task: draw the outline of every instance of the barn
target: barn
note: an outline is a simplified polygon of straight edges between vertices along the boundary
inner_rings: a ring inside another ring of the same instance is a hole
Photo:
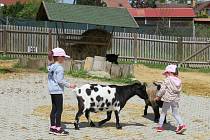
[[[59,47],[64,48],[67,52],[73,59],[78,60],[83,60],[87,57],[100,56],[106,56],[107,49],[111,47],[112,38],[112,34],[116,28],[129,28],[131,32],[135,32],[139,27],[133,17],[131,16],[126,8],[117,8],[101,7],[82,5],[76,5],[60,3],[48,3],[42,2],[37,15],[37,20],[39,20],[55,22],[57,29],[57,34],[59,43]],[[65,24],[70,23],[86,25],[95,25],[95,29],[88,30],[79,35],[75,33],[71,34],[65,34]]]

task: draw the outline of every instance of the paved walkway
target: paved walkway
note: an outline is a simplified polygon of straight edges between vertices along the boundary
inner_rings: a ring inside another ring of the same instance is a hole
[[[165,126],[167,130],[161,133],[157,133],[154,128],[157,125],[152,122],[153,117],[152,110],[153,109],[149,108],[149,113],[146,118],[142,117],[143,113],[144,102],[137,97],[135,97],[129,101],[127,105],[121,113],[121,121],[124,126],[122,130],[115,130],[115,124],[114,115],[111,121],[100,128],[89,128],[85,120],[81,124],[82,127],[80,131],[73,130],[73,119],[76,112],[76,104],[77,102],[74,94],[67,89],[65,96],[65,103],[67,107],[63,114],[63,118],[70,121],[64,123],[66,130],[70,132],[70,135],[65,137],[59,137],[48,134],[48,128],[49,120],[45,117],[49,115],[45,112],[44,116],[40,116],[34,115],[34,110],[38,107],[45,105],[50,107],[50,97],[47,91],[47,80],[45,74],[32,74],[27,76],[4,80],[0,80],[0,123],[1,121],[0,130],[0,139],[5,140],[11,140],[36,139],[53,140],[51,139],[60,140],[66,139],[75,140],[73,139],[86,140],[96,139],[121,140],[160,140],[164,139],[177,140],[193,140],[197,139],[202,140],[210,140],[210,98],[197,97],[191,96],[182,96],[182,99],[180,103],[180,112],[184,121],[189,127],[183,136],[175,134],[174,120],[170,113],[168,116],[168,124]],[[80,85],[91,82],[86,80],[67,78],[70,80]],[[101,119],[105,117],[105,113],[101,113],[96,116]],[[74,108],[68,109],[68,104]]]

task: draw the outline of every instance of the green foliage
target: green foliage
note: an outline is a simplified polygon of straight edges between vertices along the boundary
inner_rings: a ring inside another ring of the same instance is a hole
[[[31,3],[27,3],[29,4],[25,4],[23,9],[17,13],[16,17],[20,18],[29,19],[30,18],[35,19],[36,15],[37,12],[39,7],[37,6],[39,5],[35,5]]]
[[[7,70],[3,68],[0,68],[0,74],[3,74],[7,73]]]
[[[156,6],[155,0],[147,0],[143,1],[137,0],[129,0],[130,3],[132,7],[137,8],[143,8],[150,7],[155,8]]]
[[[0,60],[13,60],[15,58],[12,58],[6,55],[0,55]]]
[[[160,0],[160,3],[165,3],[167,1],[165,0]]]
[[[86,71],[82,70],[78,70],[80,71],[71,71],[67,73],[69,75],[73,77],[79,78],[90,79],[102,81],[112,83],[119,83],[130,84],[136,82],[131,79],[134,77],[130,76],[122,78],[112,79],[114,78],[110,79],[106,78],[101,78],[97,77],[89,76]]]
[[[3,16],[5,16],[17,18],[31,19],[35,19],[37,13],[40,5],[41,4],[41,0],[30,0],[30,1],[24,4],[22,4],[18,2],[16,4],[7,6],[4,6],[2,10],[3,12]],[[43,0],[46,2],[50,2],[54,3],[58,1],[59,0]]]
[[[90,5],[99,6],[106,7],[107,6],[106,3],[100,0],[77,0],[77,2],[76,3],[80,5]]]
[[[17,13],[19,13],[24,7],[24,5],[18,2],[14,5],[7,6],[7,5],[3,7],[2,12],[3,10],[3,16],[17,17]]]
[[[196,24],[195,27],[195,32],[196,36],[201,37],[207,37],[205,38],[210,37],[210,30],[209,25]]]
[[[207,11],[202,11],[198,13],[197,16],[199,18],[208,18],[208,14]]]
[[[48,71],[46,67],[41,67],[43,68],[39,68],[39,71],[41,71],[45,73],[48,73]]]

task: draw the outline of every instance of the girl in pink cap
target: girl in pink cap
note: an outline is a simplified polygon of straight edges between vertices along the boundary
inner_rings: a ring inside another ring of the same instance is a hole
[[[64,87],[71,88],[75,88],[76,86],[75,84],[71,84],[65,80],[64,79],[64,69],[61,65],[65,62],[65,58],[69,58],[71,56],[66,55],[65,51],[61,48],[55,48],[49,53],[48,58],[50,61],[54,61],[48,67],[48,89],[51,96],[52,104],[52,108],[50,116],[50,122],[51,124],[49,132],[50,134],[61,135],[68,135],[68,132],[64,131],[63,127],[62,129],[61,126],[61,116],[63,109],[63,99]]]
[[[187,128],[186,125],[184,125],[182,120],[178,112],[179,106],[178,102],[180,101],[181,85],[181,81],[178,77],[178,70],[176,65],[168,65],[165,70],[163,74],[166,78],[162,84],[161,83],[161,88],[157,94],[157,97],[154,99],[163,101],[162,111],[159,122],[159,126],[157,128],[157,132],[161,132],[164,130],[163,127],[163,123],[168,110],[171,108],[169,107],[171,107],[173,115],[176,120],[178,124],[176,131],[177,134],[182,134],[186,129]]]

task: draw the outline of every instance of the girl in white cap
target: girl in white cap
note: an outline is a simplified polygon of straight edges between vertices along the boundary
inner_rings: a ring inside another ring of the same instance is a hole
[[[176,120],[178,124],[176,131],[177,134],[182,134],[186,129],[187,128],[186,125],[184,125],[182,120],[178,112],[179,105],[178,102],[180,101],[181,85],[181,81],[178,77],[178,70],[176,65],[168,65],[165,70],[163,74],[166,78],[162,84],[161,83],[161,88],[157,94],[157,97],[154,99],[163,101],[162,111],[159,122],[159,126],[157,128],[157,132],[161,132],[164,130],[163,127],[163,123],[168,110],[171,108],[169,107],[171,107],[173,115]]]
[[[62,64],[65,62],[65,58],[69,58],[71,56],[66,55],[65,51],[61,48],[55,48],[48,54],[48,58],[50,61],[54,61],[48,67],[48,86],[49,92],[51,96],[52,104],[52,108],[50,116],[50,122],[51,124],[49,133],[51,134],[60,135],[68,135],[68,132],[64,131],[63,127],[62,129],[61,126],[61,116],[63,109],[63,99],[64,87],[71,88],[75,88],[76,86],[75,84],[71,84],[64,80],[64,69],[61,64]]]

